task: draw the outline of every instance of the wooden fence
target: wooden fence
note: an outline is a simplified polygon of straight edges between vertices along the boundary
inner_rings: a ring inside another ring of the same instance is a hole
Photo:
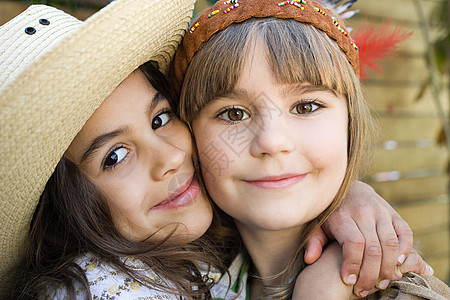
[[[392,25],[400,25],[413,32],[412,36],[400,45],[394,58],[383,63],[383,72],[381,77],[375,72],[371,72],[365,82],[367,99],[374,110],[380,127],[380,143],[376,145],[377,150],[372,162],[361,174],[361,178],[372,186],[382,196],[392,204],[413,229],[414,233],[415,246],[434,269],[436,276],[449,282],[449,235],[449,210],[448,151],[444,144],[439,144],[438,139],[442,126],[430,85],[421,98],[417,99],[423,85],[430,77],[426,56],[431,46],[424,40],[424,30],[416,0],[359,0],[353,7],[360,9],[359,13],[349,20],[350,26],[356,27],[366,20],[376,24],[383,18],[390,18]],[[434,10],[446,0],[421,0],[422,10],[430,23],[431,40],[445,33],[433,17]],[[447,117],[449,107],[448,78],[440,77],[440,99]]]

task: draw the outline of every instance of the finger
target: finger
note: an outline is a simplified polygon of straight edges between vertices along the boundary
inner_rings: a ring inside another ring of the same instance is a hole
[[[378,238],[374,222],[366,222],[365,227],[366,228],[360,227],[360,231],[361,231],[366,240],[365,245],[364,255],[358,279],[353,289],[358,292],[365,291],[369,291],[377,285],[381,263],[382,255],[382,250]]]
[[[356,299],[360,299],[360,297],[365,297],[378,291],[378,289],[376,288],[374,288],[368,291],[365,291],[361,293],[359,294],[361,295],[357,295],[354,291],[354,294],[358,296]],[[352,298],[350,299],[354,299],[356,298]]]
[[[397,261],[399,256],[399,242],[391,220],[386,220],[386,218],[381,218],[377,224],[377,232],[382,251],[382,255],[380,271],[380,275],[381,285],[379,285],[379,288],[383,289],[387,287],[388,281],[396,279],[394,275],[395,266],[397,265]],[[388,280],[386,285],[386,280]]]
[[[413,249],[403,264],[397,267],[397,273],[402,274],[404,274],[408,272],[413,272],[418,274],[422,274],[433,275],[434,271],[431,266],[427,264],[419,254],[414,250]]]
[[[407,223],[403,220],[399,214],[395,213],[393,217],[393,223],[394,229],[397,235],[399,243],[399,255],[397,265],[401,265],[405,260],[411,251],[413,243],[413,233],[411,229]]]
[[[358,274],[359,274],[361,265],[363,259],[365,244],[364,238],[354,220],[345,214],[339,213],[329,217],[329,223],[325,224],[328,234],[338,242],[342,247],[343,260],[341,270],[341,279],[348,285],[352,285],[356,283]],[[333,224],[339,224],[339,226],[333,226]]]
[[[308,240],[306,244],[305,251],[304,259],[305,263],[310,264],[314,263],[321,255],[323,248],[326,244],[327,242],[327,238],[324,232],[321,228],[317,229]]]

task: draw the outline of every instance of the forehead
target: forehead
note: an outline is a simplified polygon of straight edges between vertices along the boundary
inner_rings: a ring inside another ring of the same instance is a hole
[[[157,92],[151,85],[141,71],[136,70],[127,77],[103,102],[86,123],[82,130],[82,131],[87,127],[95,127],[112,126],[117,123],[128,114],[136,114],[136,116],[145,111],[145,109],[152,101]]]
[[[252,90],[262,90],[268,88],[268,85],[279,87],[284,95],[299,94],[324,91],[338,97],[338,94],[332,89],[323,85],[316,85],[312,84],[308,81],[294,82],[280,82],[277,78],[271,65],[269,52],[267,47],[263,40],[259,38],[252,45],[248,50],[244,62],[243,67],[233,91],[226,94],[242,97],[249,97]]]
[[[157,92],[148,81],[144,74],[140,71],[136,70],[127,77],[103,102],[95,112],[94,112],[74,139],[65,154],[70,158],[78,158],[79,154],[86,149],[93,140],[100,135],[116,130],[122,129],[126,127],[133,128],[140,117],[146,117],[148,108],[152,103]]]

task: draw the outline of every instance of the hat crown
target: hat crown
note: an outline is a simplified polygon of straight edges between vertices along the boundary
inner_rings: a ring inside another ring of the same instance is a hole
[[[18,16],[0,27],[0,91],[11,82],[31,64],[49,49],[81,25],[83,22],[60,10],[53,7],[42,5],[32,5]]]

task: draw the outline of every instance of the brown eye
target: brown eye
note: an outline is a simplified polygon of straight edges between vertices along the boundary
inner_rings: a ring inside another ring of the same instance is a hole
[[[314,102],[301,102],[299,103],[298,103],[292,108],[291,113],[293,113],[301,115],[307,115],[314,112],[315,111],[320,108],[323,107],[321,104]]]
[[[243,109],[235,107],[233,107],[227,109],[220,114],[220,116],[223,120],[227,121],[234,122],[242,121],[248,118],[249,118],[249,114]]]
[[[297,105],[296,106],[296,111],[300,114],[302,114],[309,113],[313,111],[313,108],[311,103],[301,103]]]
[[[228,118],[232,121],[238,121],[242,119],[244,115],[244,112],[240,109],[234,108],[228,111]]]
[[[170,120],[170,113],[168,112],[164,112],[158,115],[153,118],[152,123],[152,129],[155,130],[167,124]]]
[[[108,154],[105,159],[104,162],[103,168],[106,169],[112,167],[118,163],[119,163],[125,158],[128,153],[128,150],[122,146],[119,147],[113,150],[109,153]]]

